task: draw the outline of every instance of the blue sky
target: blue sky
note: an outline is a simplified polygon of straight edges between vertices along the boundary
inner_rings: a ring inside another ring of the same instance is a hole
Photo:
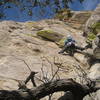
[[[91,9],[91,10],[95,9],[95,8],[100,2],[100,0],[87,0],[89,1],[85,0],[83,3],[84,10],[88,10]]]
[[[42,8],[36,7],[33,9],[32,8],[33,12],[33,16],[28,16],[27,14],[28,10],[25,10],[21,12],[20,10],[21,6],[17,6],[13,4],[10,3],[10,4],[9,3],[5,5],[5,7],[0,7],[0,11],[2,12],[3,11],[6,17],[5,17],[1,20],[10,20],[21,21],[36,20],[40,20],[46,18],[53,18],[51,17],[55,14],[52,12],[51,13],[50,7],[48,7],[44,8],[45,14],[42,14],[42,16],[40,16],[40,9]],[[78,0],[73,0],[73,3],[69,3],[69,5],[70,9],[75,10],[80,10],[78,11],[83,10],[94,10],[96,6],[100,3],[100,0],[84,0],[83,4],[82,2],[81,4]],[[10,5],[11,7],[12,8],[9,8],[5,9],[6,6],[7,6]]]
[[[73,0],[73,3],[70,3],[69,5],[72,10],[94,10],[96,6],[100,3],[100,0],[85,0],[83,1],[85,2],[81,3],[77,0]]]

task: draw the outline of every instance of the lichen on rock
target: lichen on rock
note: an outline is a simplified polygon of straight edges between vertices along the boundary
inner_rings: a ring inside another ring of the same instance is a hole
[[[57,44],[59,47],[63,47],[64,45],[64,41],[67,39],[65,37],[63,38],[58,42],[57,43]]]
[[[88,43],[92,43],[92,41],[96,38],[96,34],[91,32],[90,32],[87,37],[86,43],[87,42]]]
[[[96,31],[97,35],[100,31],[100,21],[99,21],[95,23],[90,27],[94,30],[95,33]]]
[[[43,31],[39,31],[38,30],[37,35],[43,38],[51,41],[56,42],[60,41],[63,37],[63,35],[58,33],[51,30],[41,30]]]

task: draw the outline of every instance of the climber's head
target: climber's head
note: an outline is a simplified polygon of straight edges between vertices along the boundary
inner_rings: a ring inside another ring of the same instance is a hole
[[[72,41],[73,39],[71,35],[67,35],[67,39],[68,41]]]

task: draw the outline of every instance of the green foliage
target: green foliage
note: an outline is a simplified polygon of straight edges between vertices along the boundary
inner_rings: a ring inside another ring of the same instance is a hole
[[[4,4],[4,1],[0,1],[0,6]]]
[[[97,34],[100,33],[100,22],[97,22],[93,24],[89,27],[90,29],[90,33],[88,33],[87,40],[86,42],[88,43],[92,43],[92,42],[96,37]]]
[[[60,19],[58,20],[63,20],[64,19],[64,15],[58,14],[56,14],[55,18]]]
[[[0,18],[4,17],[4,14],[2,13],[0,13]]]
[[[60,41],[62,39],[63,35],[60,34],[51,30],[43,30],[38,32],[37,31],[37,35],[41,37],[51,41],[56,42]]]
[[[94,32],[99,33],[100,31],[100,22],[97,22],[90,27],[92,28]]]
[[[29,10],[28,13],[29,16],[32,16],[33,14],[32,10]]]
[[[81,4],[84,0],[80,0]]]
[[[85,42],[90,43],[96,38],[96,34],[91,32],[90,32],[87,37],[87,41]]]
[[[10,3],[12,3],[18,6],[21,6],[21,11],[24,11],[26,8],[28,12],[26,13],[30,16],[34,15],[33,14],[32,9],[37,6],[41,7],[41,11],[39,12],[43,12],[43,9],[48,6],[50,6],[51,10],[51,11],[56,13],[60,10],[64,8],[68,8],[68,4],[69,2],[73,2],[73,0],[0,0],[0,5],[3,5],[9,2]],[[29,2],[30,2],[30,5],[25,4],[23,3],[24,1]],[[69,12],[68,16],[70,17],[71,16]],[[79,0],[81,2],[84,0]],[[61,20],[61,16],[59,16],[60,18]]]
[[[60,19],[58,20],[70,19],[68,18],[72,17],[73,13],[68,9],[64,8],[64,9],[59,10],[55,16],[55,18]]]
[[[32,8],[38,6],[44,7],[49,6],[50,6],[54,9],[59,9],[57,10],[55,11],[57,11],[60,9],[62,9],[62,4],[64,8],[68,8],[68,2],[73,2],[73,0],[52,0],[54,1],[50,0],[43,0],[45,1],[39,0],[27,0],[28,3],[29,1],[32,5],[31,6]],[[5,4],[9,2],[13,3],[17,5],[21,4],[23,7],[28,5],[24,5],[23,2],[25,0],[1,0],[0,3],[0,5]],[[81,2],[84,0],[79,0]],[[29,8],[29,5],[28,6]],[[55,6],[55,7],[54,8],[54,6]]]
[[[20,1],[18,0],[1,0],[0,2],[0,6],[1,5],[5,4],[9,2],[9,3],[13,3],[17,5],[19,5]]]

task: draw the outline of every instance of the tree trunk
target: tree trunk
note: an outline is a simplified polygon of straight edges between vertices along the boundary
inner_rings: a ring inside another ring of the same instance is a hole
[[[10,100],[39,100],[44,97],[55,92],[62,91],[67,92],[65,91],[69,91],[73,94],[74,100],[82,100],[85,95],[89,94],[89,92],[93,92],[95,90],[90,90],[90,89],[84,86],[83,86],[76,82],[71,79],[62,79],[58,80],[46,83],[39,86],[35,89],[33,91],[32,89],[28,90],[30,89],[22,90],[23,89],[11,91],[4,90],[0,90],[0,100],[1,100],[2,97],[2,100],[9,100],[10,97]]]

